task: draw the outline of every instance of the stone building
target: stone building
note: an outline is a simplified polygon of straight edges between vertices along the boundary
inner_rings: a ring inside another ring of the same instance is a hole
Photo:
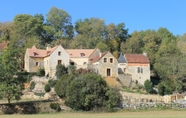
[[[118,60],[119,61],[118,68],[119,72],[124,74],[130,74],[132,78],[132,81],[138,83],[142,85],[144,85],[145,80],[150,80],[150,62],[146,54],[145,53],[143,54],[125,54],[123,55],[121,54]]]
[[[27,48],[26,50],[25,57],[25,61],[24,59],[25,64],[24,69],[28,72],[35,72],[40,68],[44,68],[46,76],[53,77],[55,76],[56,68],[57,64],[61,63],[62,64],[66,66],[70,65],[69,64],[70,57],[69,55],[61,45],[57,46],[56,46],[52,48],[48,45],[46,49],[46,50],[41,49],[37,49],[34,45],[32,48]]]
[[[118,76],[118,60],[108,51],[101,53],[95,57],[90,59],[90,63],[88,67],[90,69],[94,71],[104,77],[112,77],[117,78]]]

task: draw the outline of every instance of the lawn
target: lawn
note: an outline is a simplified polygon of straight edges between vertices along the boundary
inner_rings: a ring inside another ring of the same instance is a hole
[[[32,118],[185,118],[186,116],[186,111],[179,111],[168,110],[164,111],[142,111],[136,112],[138,111],[133,112],[129,111],[125,111],[112,113],[89,113],[85,112],[81,113],[63,112],[54,114],[46,114],[28,115],[0,115],[0,118]]]

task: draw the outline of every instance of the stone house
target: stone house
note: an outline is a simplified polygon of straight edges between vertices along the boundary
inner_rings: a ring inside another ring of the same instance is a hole
[[[144,85],[145,80],[150,80],[150,65],[149,61],[150,62],[146,54],[145,53],[143,54],[125,54],[123,55],[121,54],[118,60],[118,70],[119,74],[127,74],[131,75],[132,79],[133,82],[138,83],[142,85]]]
[[[56,66],[60,63],[66,66],[70,65],[69,64],[70,57],[69,55],[61,45],[56,46],[52,48],[48,45],[46,49],[46,50],[41,49],[37,49],[34,45],[32,48],[28,48],[26,49],[25,58],[24,60],[25,64],[24,69],[28,72],[35,72],[40,68],[44,68],[46,76],[53,77],[55,76],[56,68]]]
[[[118,76],[118,60],[108,51],[101,53],[95,57],[94,57],[89,60],[90,62],[89,66],[88,64],[88,69],[92,70],[100,75],[104,77],[113,77],[117,78]]]
[[[87,69],[87,67],[90,62],[89,63],[90,58],[92,58],[98,55],[99,55],[100,51],[99,49],[66,49],[67,52],[70,56],[70,65],[72,65],[76,66],[76,69],[81,69],[79,68]]]

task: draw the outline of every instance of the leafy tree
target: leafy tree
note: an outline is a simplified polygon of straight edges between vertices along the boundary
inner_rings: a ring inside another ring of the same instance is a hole
[[[50,86],[48,85],[50,84],[46,84],[44,88],[45,92],[50,92],[51,90]]]
[[[101,41],[96,45],[96,49],[97,48],[102,52],[108,51],[109,50],[109,46],[103,42]]]
[[[145,89],[148,93],[152,93],[153,91],[153,84],[150,80],[146,80],[144,83],[144,87]]]
[[[70,75],[66,74],[64,75],[58,80],[57,81],[56,86],[55,84],[54,89],[57,95],[61,98],[66,98],[66,93],[67,87],[71,84],[69,83],[73,80],[74,76],[75,75]]]
[[[55,39],[61,38],[64,37],[70,39],[72,39],[73,35],[74,35],[73,28],[71,21],[71,17],[65,10],[59,9],[55,7],[52,7],[48,13],[47,16],[47,24],[49,25],[46,25],[45,29],[48,30],[46,31],[51,33],[49,34],[53,34]]]
[[[113,89],[108,89],[105,95],[106,95],[106,100],[104,104],[106,104],[103,106],[105,106],[107,111],[116,111],[116,108],[121,98],[121,96],[118,91],[119,90]]]
[[[67,68],[63,65],[62,64],[58,64],[56,67],[56,71],[55,76],[56,74],[57,79],[60,79],[63,75],[68,73],[68,68]]]
[[[22,71],[21,66],[21,61],[19,57],[18,49],[14,49],[10,47],[8,47],[8,48],[4,50],[2,55],[0,57],[0,90],[0,94],[2,98],[6,98],[8,101],[9,104],[11,100],[15,98],[16,99],[18,100],[20,98],[18,97],[22,95],[22,90],[24,89],[24,85],[23,85],[27,78],[21,75]]]
[[[73,109],[78,110],[90,110],[97,107],[102,107],[105,99],[105,96],[104,98],[107,89],[107,85],[106,83],[101,76],[94,74],[88,73],[75,78],[75,80],[74,78],[68,87],[67,87],[65,103],[67,105]]]

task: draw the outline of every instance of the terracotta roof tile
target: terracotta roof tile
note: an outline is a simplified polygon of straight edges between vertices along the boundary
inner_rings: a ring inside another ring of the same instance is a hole
[[[8,43],[0,43],[0,50],[3,50],[6,46],[7,48]]]
[[[93,63],[99,61],[108,51],[104,52],[102,54],[95,57],[91,59],[89,59],[90,63]]]
[[[27,48],[29,56],[32,57],[45,57],[50,55],[57,47],[57,46],[54,47],[48,50],[37,49],[34,45],[32,48]]]
[[[69,54],[71,58],[74,57],[72,58],[83,57],[88,57],[92,54],[95,49],[66,49],[67,53]]]
[[[147,56],[146,56],[142,54],[126,54],[124,55],[128,63],[149,63],[150,62]]]

